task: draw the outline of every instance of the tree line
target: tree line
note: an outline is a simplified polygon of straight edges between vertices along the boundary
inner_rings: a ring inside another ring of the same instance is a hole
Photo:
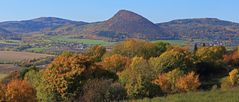
[[[15,102],[32,102],[36,101],[43,102],[56,102],[60,101],[75,102],[106,102],[126,100],[137,99],[148,97],[150,98],[178,93],[183,93],[192,91],[209,90],[213,88],[227,90],[239,86],[238,62],[239,58],[239,53],[238,49],[228,52],[224,46],[207,46],[196,48],[192,51],[185,47],[181,47],[161,42],[153,42],[155,43],[134,39],[128,39],[113,46],[111,50],[107,51],[105,47],[97,45],[88,49],[83,53],[77,53],[65,52],[58,56],[44,69],[39,69],[32,66],[12,73],[1,81],[0,88],[0,101]]]

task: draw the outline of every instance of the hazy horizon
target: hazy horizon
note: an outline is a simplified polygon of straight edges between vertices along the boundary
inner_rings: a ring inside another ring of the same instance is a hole
[[[200,18],[216,18],[229,21],[235,22],[239,22],[239,14],[237,13],[239,1],[235,0],[202,0],[198,1],[186,0],[180,1],[172,0],[162,1],[164,0],[154,1],[148,1],[144,0],[140,1],[133,0],[129,1],[124,0],[120,1],[113,1],[109,0],[99,1],[94,0],[84,1],[72,0],[64,1],[50,0],[52,1],[46,0],[37,1],[27,0],[21,0],[23,1],[15,0],[9,0],[5,1],[0,1],[1,6],[0,7],[0,12],[3,12],[4,14],[0,16],[0,22],[7,21],[15,21],[32,19],[42,17],[56,17],[60,18],[73,20],[78,21],[93,22],[102,21],[108,19],[114,15],[118,11],[122,9],[129,10],[139,14],[150,20],[155,23],[165,22],[177,19]]]

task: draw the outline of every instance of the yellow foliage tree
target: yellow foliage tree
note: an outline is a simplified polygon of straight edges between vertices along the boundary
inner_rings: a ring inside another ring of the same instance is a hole
[[[119,74],[119,79],[120,81],[125,87],[129,96],[132,97],[137,98],[141,98],[147,96],[153,96],[156,94],[157,94],[155,90],[158,86],[156,87],[153,86],[151,82],[153,80],[154,74],[147,61],[142,57],[134,57],[132,60],[132,62],[129,67],[129,68],[126,69]]]
[[[225,77],[222,81],[221,86],[222,89],[228,89],[238,86],[239,83],[238,82],[239,78],[238,71],[239,73],[238,69],[233,69],[230,73],[229,71],[229,76]]]
[[[139,57],[143,57],[147,59],[151,57],[155,57],[160,55],[160,54],[166,50],[166,46],[168,46],[168,44],[153,43],[141,40],[133,39],[129,39],[127,40],[126,40],[122,42],[117,44],[113,47],[112,52],[114,54],[118,54],[126,56],[132,58],[137,56]]]
[[[239,77],[238,74],[238,69],[233,69],[235,70],[232,70],[229,74],[230,81],[233,86],[237,84],[238,82]]]

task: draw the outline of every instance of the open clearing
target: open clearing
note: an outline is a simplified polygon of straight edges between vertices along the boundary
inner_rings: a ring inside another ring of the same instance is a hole
[[[45,58],[53,55],[43,54],[36,53],[24,52],[8,51],[0,51],[0,62],[3,63],[12,63],[21,61],[26,60],[40,59]]]

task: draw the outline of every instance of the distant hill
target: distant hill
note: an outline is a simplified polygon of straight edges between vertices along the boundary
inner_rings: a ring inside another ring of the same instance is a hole
[[[115,40],[115,41],[122,40],[128,38],[137,38],[149,40],[164,39],[191,39],[189,38],[198,39],[211,39],[215,40],[226,39],[231,39],[239,36],[239,24],[233,22],[225,21],[214,18],[209,18],[187,19],[175,20],[168,22],[155,24],[150,21],[142,16],[133,12],[125,10],[120,10],[111,18],[105,21],[90,23],[68,20],[59,18],[51,17],[43,17],[31,20],[17,21],[0,22],[0,37],[3,37],[3,34],[8,35],[15,34],[19,35],[26,34],[34,34],[38,33],[49,34],[70,34],[79,35],[86,38],[96,39],[100,39]]]
[[[191,38],[200,39],[198,38],[204,39],[208,38],[209,39],[231,39],[239,35],[239,24],[227,21],[220,20],[215,18],[199,18],[197,19],[190,19],[174,20],[169,22],[163,23],[159,23],[158,26],[164,30],[167,34],[172,35],[178,35],[180,39],[181,38]]]
[[[2,28],[0,28],[0,39],[2,39],[13,35],[13,33]]]
[[[151,39],[156,39],[168,37],[165,33],[162,32],[158,26],[147,19],[137,14],[130,11],[125,10],[121,10],[108,20],[101,22],[93,24],[87,25],[82,29],[82,33],[91,34],[102,37],[113,38],[117,39],[132,38]]]
[[[61,26],[71,24],[75,24],[79,22],[64,19],[52,17],[40,17],[42,18],[31,19],[33,20],[16,21],[12,21],[4,22],[0,23],[0,28],[6,29],[7,30],[13,33],[20,34],[30,33],[37,32],[43,32],[45,30],[54,29]]]

